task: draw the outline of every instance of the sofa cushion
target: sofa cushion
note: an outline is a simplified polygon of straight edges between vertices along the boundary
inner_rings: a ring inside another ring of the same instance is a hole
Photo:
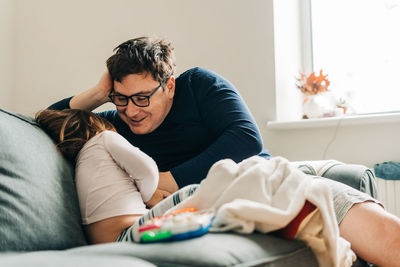
[[[104,267],[116,266],[117,267],[155,267],[155,265],[140,259],[134,257],[121,255],[81,254],[72,255],[61,251],[42,251],[38,252],[34,252],[10,255],[6,254],[2,255],[0,253],[1,266],[24,267],[44,267],[48,266],[55,267],[85,267],[89,266]]]
[[[144,244],[122,243],[115,243],[81,247],[67,250],[66,253],[77,255],[99,254],[104,255],[130,255],[150,262],[158,266],[266,266],[281,267],[285,266],[308,267],[318,266],[318,264],[312,250],[300,241],[296,240],[288,241],[281,238],[270,235],[255,233],[249,235],[230,233],[209,233],[201,237],[182,241],[162,243]]]
[[[31,118],[8,112],[0,109],[0,218],[0,251],[21,250],[26,251],[52,249],[64,249],[87,244],[80,223],[80,215],[78,202],[73,179],[74,172],[72,166],[59,154],[50,138],[45,134]]]

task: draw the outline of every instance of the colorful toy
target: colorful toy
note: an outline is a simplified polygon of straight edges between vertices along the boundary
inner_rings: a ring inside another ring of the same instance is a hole
[[[186,208],[171,212],[165,215],[154,218],[146,222],[141,226],[139,228],[137,234],[135,234],[135,242],[146,243],[168,241],[174,241],[187,239],[202,236],[207,232],[211,225],[214,216],[214,212],[210,210],[198,211],[194,208]]]

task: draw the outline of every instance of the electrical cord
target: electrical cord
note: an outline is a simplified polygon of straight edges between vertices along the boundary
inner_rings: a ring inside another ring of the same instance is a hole
[[[322,156],[323,161],[324,160],[326,159],[326,155],[328,150],[332,144],[335,140],[336,139],[339,128],[344,118],[344,115],[342,115],[338,121],[338,122],[335,128],[334,133],[331,139],[326,146]]]

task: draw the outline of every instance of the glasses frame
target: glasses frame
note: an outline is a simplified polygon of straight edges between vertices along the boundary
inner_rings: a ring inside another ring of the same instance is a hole
[[[119,93],[115,93],[115,91],[113,87],[108,96],[113,104],[120,107],[124,107],[128,105],[129,104],[129,100],[131,100],[133,104],[139,107],[148,107],[150,104],[150,99],[163,85],[163,83],[160,83],[158,87],[154,89],[152,93],[149,95],[135,94],[128,96]],[[125,105],[119,105],[113,102],[113,96],[122,96],[128,99]],[[148,98],[147,99],[147,105],[138,105],[135,101],[133,97],[135,97],[135,96]]]

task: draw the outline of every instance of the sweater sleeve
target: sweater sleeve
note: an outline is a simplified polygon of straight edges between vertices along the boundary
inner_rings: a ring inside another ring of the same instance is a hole
[[[70,104],[70,100],[74,97],[72,96],[67,98],[66,98],[59,101],[49,106],[48,109],[55,110],[71,109]],[[118,128],[116,120],[116,110],[107,110],[109,111],[95,112],[95,114],[101,117],[103,117],[113,124],[116,128]]]
[[[70,100],[72,99],[72,95],[71,97],[66,98],[59,101],[49,106],[48,109],[55,110],[71,109],[70,108]]]
[[[216,137],[211,145],[195,157],[172,169],[171,172],[175,178],[179,187],[194,183],[198,183],[206,177],[208,171],[213,164],[219,160],[228,158],[233,160],[239,162],[246,158],[260,153],[263,147],[261,135],[255,121],[252,116],[244,101],[231,83],[217,74],[207,70],[201,69],[201,75],[193,74],[189,85],[194,93],[196,99],[202,122],[213,134]]]
[[[151,158],[136,147],[131,145],[127,140],[117,133],[110,131],[104,131],[104,144],[107,150],[116,163],[129,174],[134,181],[142,196],[144,202],[149,201],[157,188],[159,175],[157,166],[153,159]]]

